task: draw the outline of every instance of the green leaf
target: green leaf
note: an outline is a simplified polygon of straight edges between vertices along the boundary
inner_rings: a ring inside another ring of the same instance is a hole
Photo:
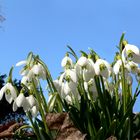
[[[125,33],[122,33],[120,40],[119,45],[120,52],[122,52],[122,48],[123,50],[122,46],[123,48],[122,44],[123,45],[122,43],[124,39]]]
[[[100,127],[100,128],[97,133],[95,137],[94,136],[94,140],[105,140],[104,134],[104,130],[103,127]]]
[[[83,54],[81,55],[83,55],[88,58],[88,57],[87,53],[81,50],[80,52]]]
[[[132,133],[130,129],[130,124],[131,126],[130,122],[130,118],[126,118],[123,129],[122,130],[121,136],[121,140],[133,140],[131,139],[130,138],[130,133]]]
[[[27,57],[27,64],[28,66],[31,62],[33,55],[33,54],[34,53],[30,52]]]
[[[48,110],[51,112],[53,110],[56,103],[56,97],[57,99],[56,93],[50,95],[52,96],[49,102],[48,103]]]
[[[107,137],[112,136],[116,135],[115,134],[115,130],[116,130],[117,123],[116,119],[114,119],[111,124],[107,132]]]
[[[78,60],[78,58],[74,50],[68,45],[66,46],[69,48],[70,52],[67,52],[70,54],[74,56],[77,62]]]

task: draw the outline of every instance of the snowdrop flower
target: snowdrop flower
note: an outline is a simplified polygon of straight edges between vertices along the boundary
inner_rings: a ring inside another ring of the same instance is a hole
[[[96,99],[97,95],[97,91],[95,82],[93,78],[92,79],[91,78],[89,82],[84,82],[84,87],[87,93],[90,92],[93,94],[93,98]],[[91,98],[89,97],[88,95],[89,99]]]
[[[42,80],[46,79],[46,72],[44,68],[41,64],[37,63],[39,64],[35,64],[32,68],[31,71],[40,78],[44,79]]]
[[[120,58],[118,61],[117,59],[117,61],[113,67],[113,71],[115,74],[116,76],[120,71],[120,69],[122,65],[122,62]]]
[[[27,100],[23,93],[22,94],[21,92],[15,100],[13,104],[13,111],[16,111],[18,107],[23,107],[23,109],[25,112],[29,110],[30,106],[30,105]]]
[[[109,63],[106,61],[102,59],[98,59],[95,64],[95,71],[96,75],[100,75],[104,77],[104,78],[108,78],[110,75],[112,71],[112,69]]]
[[[11,104],[13,100],[17,97],[17,93],[14,87],[11,83],[8,82],[6,85],[1,88],[0,93],[0,101],[2,99],[4,94],[5,94],[5,97],[7,101]]]
[[[125,47],[122,52],[122,59],[125,64],[127,60],[128,60],[132,61],[136,63],[140,63],[140,52],[139,48],[133,45],[127,44],[126,43]]]
[[[67,80],[66,83],[64,85],[64,93],[67,95],[72,92],[74,93],[76,90],[77,86],[78,85],[71,81],[68,82]]]
[[[88,82],[86,81],[88,81],[92,78],[94,78],[95,74],[94,66],[94,62],[89,58],[87,59],[86,57],[82,56],[82,58],[81,56],[76,64],[76,67],[75,68],[78,76],[81,76],[82,74],[84,81]]]
[[[82,56],[78,59],[77,64],[81,66],[81,67],[85,67],[87,65],[88,61],[88,59],[84,56]]]
[[[26,97],[26,99],[28,102],[30,106],[29,110],[34,118],[35,117],[36,117],[38,113],[39,109],[38,108],[38,104],[35,97],[32,95],[28,95],[30,96]]]
[[[59,81],[60,85],[62,83],[65,78],[67,81],[71,81],[75,83],[77,83],[77,77],[76,70],[74,69],[69,69],[65,70],[65,72],[60,76]]]
[[[125,66],[125,67],[128,71],[134,73],[132,74],[136,74],[138,70],[138,64],[133,62],[134,61],[129,61]]]
[[[88,82],[91,78],[94,78],[95,74],[95,70],[94,66],[95,68],[94,62],[90,59],[88,59],[87,66],[87,67],[83,69],[83,77],[84,81]]]
[[[23,107],[24,112],[30,111],[33,117],[36,117],[38,112],[38,107],[37,102],[34,96],[32,95],[27,96],[29,97],[25,97],[23,93],[20,93],[16,99],[15,100],[13,104],[13,111],[16,111],[19,107]]]
[[[31,71],[29,71],[28,74],[22,77],[21,82],[23,84],[30,89],[32,88],[32,84],[31,86],[32,80],[34,80],[34,83],[37,88],[38,84],[38,80],[37,77],[35,77],[34,73]]]
[[[64,69],[65,68],[68,66],[70,69],[73,65],[73,62],[71,58],[67,55],[62,59],[61,64],[61,65]]]
[[[61,94],[65,94],[66,95],[70,93],[70,92],[74,92],[76,90],[77,86],[77,77],[75,69],[68,69],[60,76],[59,81],[60,86],[61,84]]]

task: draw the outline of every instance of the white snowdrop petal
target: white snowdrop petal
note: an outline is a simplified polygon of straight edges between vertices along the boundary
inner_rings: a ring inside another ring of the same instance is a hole
[[[24,60],[22,61],[21,61],[17,63],[16,62],[16,66],[19,66],[27,64],[27,62],[28,61]]]
[[[21,80],[21,83],[27,86],[28,84],[29,78],[27,76],[23,76]]]
[[[59,83],[59,80],[57,79],[53,81],[53,83],[57,91],[60,92],[61,87]]]
[[[95,65],[95,74],[98,75],[100,74],[100,69],[98,64],[96,62]]]
[[[70,93],[72,89],[69,87],[69,86],[67,81],[64,85],[64,92],[66,95]]]
[[[83,56],[81,56],[77,62],[77,64],[81,66],[82,67],[86,65],[87,63],[87,58]]]
[[[94,75],[91,75],[93,74],[89,71],[85,69],[83,71],[83,77],[84,81],[88,82],[92,77],[94,77]]]
[[[126,51],[132,50],[130,51],[134,52],[137,56],[138,55],[140,54],[139,48],[134,45],[128,44],[125,45]]]
[[[61,85],[63,82],[63,80],[66,74],[66,72],[65,72],[62,74],[61,75],[59,79],[59,84]]]
[[[40,69],[38,65],[34,65],[31,70],[32,70],[33,73],[37,75],[39,75],[39,73]]]
[[[72,81],[76,83],[77,81],[77,77],[76,73],[74,69],[70,70],[68,70],[68,75],[70,75]]]
[[[5,97],[8,103],[11,104],[13,100],[13,99],[10,93],[9,94],[5,94]]]
[[[140,64],[140,55],[133,55],[132,61],[134,61],[136,63]]]
[[[30,106],[32,108],[36,103],[35,97],[33,95],[29,95],[29,96],[25,98],[27,99]]]
[[[84,82],[84,87],[86,92],[88,92],[88,83],[86,82]]]
[[[72,103],[72,99],[70,95],[67,95],[65,98],[65,99],[68,103]]]
[[[66,56],[62,59],[61,64],[62,67],[66,67],[66,65],[68,62],[71,66],[72,64],[73,63],[71,58],[67,56]]]
[[[0,93],[0,101],[2,99],[4,94],[6,91],[7,87],[5,86],[1,88]]]
[[[22,107],[24,104],[26,99],[23,93],[20,93],[16,99],[16,103],[18,107]]]
[[[30,105],[27,99],[25,97],[25,99],[22,105],[24,112],[31,110],[30,109]]]
[[[77,86],[78,85],[71,81],[66,83],[68,83],[69,90],[70,88],[72,92],[73,91],[74,92],[76,90]]]
[[[32,117],[36,117],[38,113],[38,110],[36,106],[33,106],[31,110],[30,109]]]
[[[76,63],[75,68],[75,70],[78,77],[79,75],[79,78],[82,74],[82,70],[81,66]]]
[[[17,96],[17,94],[15,88],[12,86],[11,85],[9,89],[12,97],[14,100]]]
[[[14,112],[18,109],[16,102],[17,101],[14,101],[13,106],[12,108]]]
[[[0,100],[2,100],[4,93],[5,92],[1,92],[0,90]]]
[[[100,75],[107,79],[109,76],[109,72],[106,67],[104,71],[103,69],[100,73]]]

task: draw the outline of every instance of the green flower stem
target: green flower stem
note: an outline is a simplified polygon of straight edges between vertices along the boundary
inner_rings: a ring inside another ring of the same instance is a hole
[[[57,91],[54,85],[53,80],[48,68],[44,62],[42,60],[38,59],[36,60],[41,64],[42,64],[46,71],[46,77],[48,84],[50,88],[51,91],[53,89],[55,93]],[[53,92],[52,91],[52,93],[53,93]]]
[[[63,110],[62,101],[60,96],[57,92],[57,100],[58,108],[58,112],[63,112]]]
[[[103,94],[104,98],[105,97],[104,99],[106,99],[106,97],[105,96],[107,95],[105,95],[106,93],[105,87],[104,84],[103,78],[104,77],[100,76],[102,86]],[[108,105],[105,105],[106,111],[105,110],[107,117],[108,115],[109,126],[111,123],[111,119],[108,107],[106,106]]]
[[[114,84],[115,88],[114,92],[115,90],[116,103],[117,103],[119,99],[118,90],[119,83],[117,82],[117,78],[115,74],[113,77],[113,78],[115,82]]]
[[[31,116],[30,112],[27,112],[26,114],[30,121],[33,129],[37,137],[37,140],[41,140],[40,139],[39,133],[35,125],[34,124],[34,123]]]
[[[122,93],[123,107],[123,113],[125,114],[126,113],[127,103],[127,95],[125,94],[127,94],[126,90],[125,81],[125,70],[123,60],[122,62],[122,68],[121,66],[122,73],[122,77],[121,75],[122,79],[121,78],[122,82]]]
[[[34,92],[36,96],[39,106],[40,113],[42,118],[42,120],[44,124],[46,133],[51,137],[47,124],[45,116],[44,111],[42,107],[42,103],[40,95],[37,91],[37,89],[36,89],[34,81],[32,80],[33,85],[34,89]]]
[[[39,81],[40,92],[43,102],[43,106],[46,113],[48,113],[48,108],[46,100],[43,94],[43,93],[40,82]]]

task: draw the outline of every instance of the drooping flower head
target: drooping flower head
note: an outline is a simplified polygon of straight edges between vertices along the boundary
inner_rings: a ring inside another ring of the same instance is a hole
[[[122,52],[122,59],[125,64],[127,60],[128,62],[128,60],[131,61],[135,62],[136,63],[140,63],[140,52],[139,48],[134,45],[128,44],[126,44]]]
[[[107,61],[102,59],[98,59],[95,64],[95,71],[96,75],[100,75],[104,77],[104,78],[108,78],[110,75],[112,71],[112,67],[110,65]]]
[[[9,102],[11,104],[13,100],[17,97],[17,92],[15,88],[12,84],[13,83],[8,83],[10,82],[6,83],[6,85],[1,88],[0,93],[0,101],[2,99],[4,94],[5,94],[5,97],[8,103]]]

